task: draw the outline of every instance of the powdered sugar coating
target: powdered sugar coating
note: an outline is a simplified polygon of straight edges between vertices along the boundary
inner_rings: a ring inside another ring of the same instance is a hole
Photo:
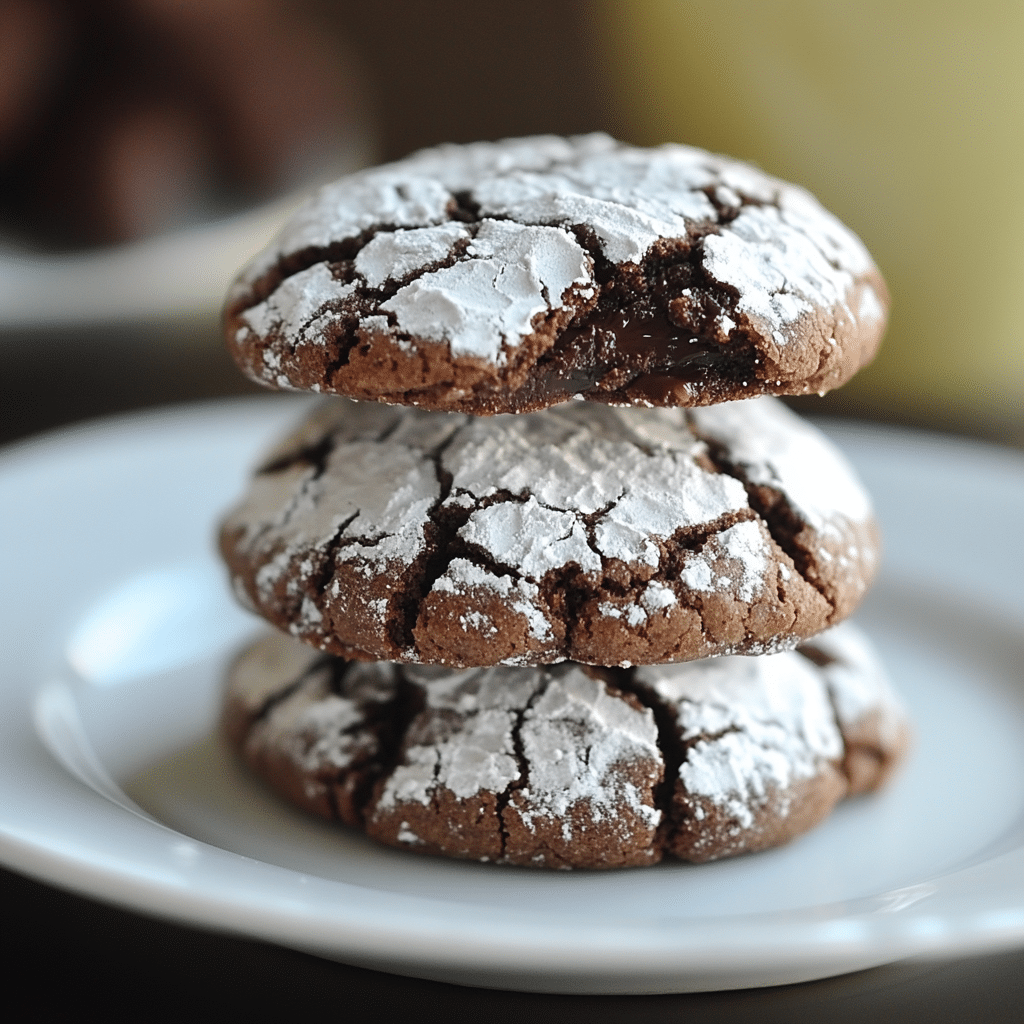
[[[395,696],[395,669],[390,663],[370,663],[349,668],[345,694],[334,691],[332,666],[318,651],[296,643],[282,643],[278,637],[267,637],[245,652],[232,669],[230,697],[256,718],[246,742],[252,751],[273,749],[289,759],[297,768],[312,774],[350,767],[355,759],[376,748],[376,740],[364,732],[367,706],[388,704]],[[290,685],[282,688],[282,679]]]
[[[355,285],[336,281],[327,263],[318,263],[286,279],[268,300],[246,311],[242,317],[249,329],[257,333],[266,333],[274,329],[280,330],[292,345],[304,339],[316,344],[320,337],[319,329],[321,325],[317,315],[329,303],[340,302],[355,293]]]
[[[832,530],[870,546],[870,507],[848,469],[823,465],[819,477],[827,488],[840,478],[837,494],[816,494],[803,475],[796,496],[814,510],[813,525],[796,524],[811,567],[793,562],[793,540],[736,475],[721,469],[732,458],[702,440],[703,422],[678,409],[624,409],[572,404],[528,415],[480,418],[334,401],[281,446],[222,529],[223,551],[254,607],[283,628],[336,653],[355,649],[376,657],[457,665],[549,663],[567,658],[598,663],[642,663],[785,648],[834,621],[830,600],[811,580],[816,552],[823,552],[833,592],[862,592],[869,577],[856,559],[842,563],[827,542]],[[743,451],[742,422],[779,438],[780,451],[810,450],[822,462],[825,442],[775,402],[744,403],[735,416],[737,450]],[[789,475],[785,458],[773,479],[785,496]],[[850,495],[850,516],[830,508]]]
[[[575,666],[551,668],[486,668],[457,673],[412,668],[405,677],[422,689],[424,709],[411,721],[395,768],[383,779],[367,817],[367,831],[384,841],[484,860],[555,867],[576,866],[598,867],[651,862],[661,813],[654,805],[654,788],[665,772],[653,714]]]
[[[621,765],[643,759],[660,761],[653,715],[609,694],[607,687],[575,666],[556,675],[536,701],[525,712],[520,733],[523,755],[529,767],[528,785],[517,791],[515,802],[521,820],[530,828],[536,817],[567,819],[574,804],[586,803],[589,817],[597,822],[616,815],[623,805],[654,828],[662,816],[650,803],[650,792],[642,793],[635,784],[617,774]],[[564,820],[563,837],[570,840]]]
[[[330,390],[438,408],[520,411],[570,398],[559,383],[550,397],[526,382],[565,331],[598,323],[614,347],[616,331],[605,323],[615,293],[644,288],[635,271],[656,258],[692,265],[694,273],[655,300],[666,329],[718,347],[734,342],[745,351],[740,364],[690,378],[677,370],[689,361],[667,351],[652,360],[609,350],[597,360],[636,377],[645,397],[657,404],[699,404],[735,393],[798,393],[833,386],[870,356],[883,330],[888,296],[862,243],[806,193],[737,162],[680,144],[640,150],[599,134],[565,139],[547,136],[429,149],[396,163],[360,172],[322,189],[240,275],[229,296],[229,342],[248,373],[271,386]],[[621,401],[610,392],[624,386],[595,371],[578,393],[600,400]],[[439,345],[459,371],[445,382],[413,356],[436,360]],[[344,354],[367,344],[378,353],[362,370]],[[324,362],[302,349],[328,344],[332,356]],[[598,263],[618,268],[613,276],[597,274]],[[708,322],[708,301],[721,307]],[[664,374],[681,378],[666,389]],[[293,296],[309,284],[301,303]]]
[[[249,741],[255,745],[279,748],[301,769],[315,771],[324,768],[343,768],[349,765],[360,740],[348,732],[362,721],[361,711],[355,702],[330,693],[325,672],[307,682],[275,705],[271,711],[255,728]]]
[[[750,658],[731,657],[671,666],[643,666],[636,669],[636,682],[650,688],[664,704],[674,709],[679,736],[688,746],[678,775],[687,794],[710,801],[746,830],[754,824],[754,811],[780,791],[790,790],[796,780],[814,778],[826,761],[839,762],[843,752],[843,740],[819,670],[795,651]]]
[[[490,592],[514,613],[520,614],[526,619],[530,635],[537,640],[543,642],[552,639],[552,631],[548,620],[539,607],[539,587],[529,580],[495,573],[467,559],[453,558],[444,573],[435,580],[431,588],[431,594],[465,596],[477,591]],[[473,608],[462,619],[465,632],[480,631],[493,635],[499,631],[492,618]],[[521,659],[509,658],[506,663],[517,664]]]
[[[504,345],[515,345],[532,331],[533,318],[560,304],[561,297],[573,286],[593,286],[590,258],[569,233],[559,228],[527,227],[502,221],[484,220],[466,252],[467,258],[453,265],[423,274],[380,305],[381,310],[394,314],[397,333],[448,343],[453,357],[472,356],[498,364],[504,360]]]
[[[583,571],[600,571],[601,558],[589,545],[584,523],[570,511],[548,508],[540,504],[532,493],[526,502],[508,507],[490,505],[473,512],[467,522],[459,531],[459,536],[469,544],[484,548],[499,564],[516,566],[529,578],[538,579],[554,568],[575,562]]]
[[[355,268],[370,288],[379,288],[388,281],[399,280],[427,266],[443,261],[459,241],[468,243],[471,237],[465,226],[459,223],[448,223],[431,227],[390,232],[377,235],[362,248],[355,259]]]
[[[528,823],[535,816],[564,817],[572,805],[586,800],[589,812],[597,821],[623,800],[655,826],[661,815],[633,787],[614,778],[616,766],[641,758],[658,758],[657,733],[652,715],[608,694],[606,686],[573,667],[549,674],[539,669],[490,668],[428,676],[413,670],[408,677],[424,687],[429,726],[414,720],[410,733],[419,741],[405,746],[401,762],[383,783],[376,806],[378,812],[412,801],[428,807],[439,790],[447,790],[463,801],[482,792],[502,793],[514,783],[523,782],[517,790],[521,819]],[[437,727],[439,711],[458,714],[458,728]],[[522,747],[523,771],[518,767],[516,740]]]
[[[875,306],[859,306],[855,312],[846,305],[856,277],[869,269],[870,261],[863,247],[849,245],[850,234],[820,209],[809,211],[807,197],[794,190],[780,192],[779,205],[746,208],[731,222],[727,231],[705,238],[703,264],[711,278],[738,291],[737,311],[759,321],[781,346],[788,342],[783,329],[822,308],[845,307],[844,313],[852,319],[879,317],[881,307],[874,292]]]
[[[819,668],[827,685],[837,720],[846,736],[860,736],[866,728],[870,731],[874,743],[889,746],[897,745],[906,729],[907,711],[904,703],[890,683],[885,668],[867,637],[861,631],[851,628],[835,627],[814,638],[807,646],[829,659]]]
[[[862,522],[871,516],[870,498],[842,454],[819,431],[806,427],[795,416],[787,417],[768,404],[753,399],[692,410],[691,420],[702,437],[727,449],[731,463],[742,471],[743,479],[754,484],[773,488],[786,495],[790,506],[817,530],[827,530],[829,522],[838,516]]]
[[[871,500],[841,452],[824,436],[787,411],[772,409],[755,399],[690,411],[691,423],[763,505],[772,505],[793,519],[795,551],[801,549],[809,560],[804,570],[819,589],[845,611],[854,608],[864,590],[844,584],[845,598],[834,585],[839,578],[863,580],[863,588],[875,573],[878,543],[874,530],[866,526],[871,520]]]
[[[725,530],[697,556],[687,562],[682,575],[683,582],[694,591],[706,593],[733,588],[740,600],[751,602],[764,587],[767,565],[767,556],[760,531],[756,523],[746,520]],[[713,563],[717,556],[729,558],[740,564],[739,578],[734,581],[731,576],[716,576]]]
[[[238,658],[230,671],[224,722],[226,732],[256,772],[270,777],[286,796],[306,809],[356,825],[365,781],[378,775],[387,743],[383,738],[379,714],[395,703],[397,675],[390,663],[376,663],[349,667],[277,634],[261,639]]]
[[[437,790],[446,789],[463,801],[483,791],[501,793],[520,778],[513,734],[519,712],[529,701],[539,685],[540,672],[493,668],[449,674],[410,673],[410,678],[423,687],[431,726],[412,724],[413,741],[405,745],[402,761],[384,782],[376,803],[377,810],[389,810],[402,803],[416,802],[428,807]],[[443,718],[444,711],[458,715],[458,728],[431,728]]]

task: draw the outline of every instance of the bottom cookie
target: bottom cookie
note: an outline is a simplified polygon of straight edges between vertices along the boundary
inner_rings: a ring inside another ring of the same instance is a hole
[[[251,767],[292,803],[340,821],[392,846],[453,857],[552,868],[608,868],[653,864],[667,854],[696,863],[779,845],[816,825],[841,798],[879,788],[905,753],[909,734],[907,718],[864,635],[845,623],[790,652],[627,669],[603,669],[569,663],[535,668],[499,667],[458,671],[390,663],[351,662],[321,653],[281,634],[268,635],[248,648],[230,669],[224,715],[225,732]]]

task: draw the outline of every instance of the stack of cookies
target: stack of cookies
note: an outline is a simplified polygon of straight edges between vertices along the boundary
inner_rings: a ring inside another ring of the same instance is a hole
[[[227,343],[246,374],[271,387],[331,394],[263,460],[248,493],[222,524],[221,547],[239,597],[278,629],[241,654],[231,669],[224,719],[228,736],[253,768],[293,802],[403,849],[488,861],[560,868],[650,865],[667,854],[696,862],[777,845],[817,824],[842,797],[878,788],[901,756],[908,735],[904,713],[866,639],[845,620],[860,602],[877,568],[878,540],[869,499],[839,451],[770,395],[821,392],[844,382],[873,355],[885,326],[887,291],[862,244],[807,194],[745,165],[684,146],[636,149],[599,135],[439,147],[324,187],[240,275],[227,299]]]

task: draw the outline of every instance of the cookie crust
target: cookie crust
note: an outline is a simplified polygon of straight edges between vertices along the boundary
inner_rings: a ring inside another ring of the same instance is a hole
[[[792,647],[850,614],[874,575],[879,541],[869,501],[846,462],[822,435],[771,398],[700,410],[620,409],[575,403],[523,416],[482,418],[332,400],[324,403],[267,458],[245,497],[223,523],[219,542],[239,598],[276,626],[337,655],[458,667],[574,661],[602,665],[657,664],[734,653],[762,653]]]
[[[257,774],[303,809],[361,828],[380,842],[417,852],[484,861],[547,868],[607,868],[650,865],[667,855],[698,863],[780,845],[818,824],[843,797],[876,789],[886,781],[907,750],[907,718],[864,636],[847,623],[827,633],[816,648],[754,658],[731,657],[687,664],[611,670],[569,664],[546,668],[495,668],[460,671],[379,663],[353,663],[318,653],[281,634],[265,637],[241,655],[230,672],[224,715],[227,737]]]
[[[322,189],[236,278],[224,309],[227,345],[246,374],[268,387],[336,393],[359,399],[478,414],[532,411],[576,397],[618,405],[701,406],[755,395],[823,393],[843,383],[872,357],[885,328],[889,293],[863,244],[807,193],[739,162],[676,144],[640,150],[598,134],[565,139],[548,136],[429,149],[401,161],[352,175]]]

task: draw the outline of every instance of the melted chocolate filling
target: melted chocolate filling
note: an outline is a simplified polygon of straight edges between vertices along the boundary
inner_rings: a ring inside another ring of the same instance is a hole
[[[533,408],[582,393],[595,400],[691,405],[689,385],[697,382],[705,386],[720,381],[726,390],[753,378],[756,362],[755,348],[743,337],[717,342],[672,323],[664,311],[648,307],[600,312],[590,317],[586,324],[567,328],[553,349],[540,360],[527,383],[515,395],[523,408]]]

